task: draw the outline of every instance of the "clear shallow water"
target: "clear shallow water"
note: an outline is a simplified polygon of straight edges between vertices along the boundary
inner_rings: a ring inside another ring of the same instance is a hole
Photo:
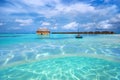
[[[50,35],[50,37],[42,37],[35,34],[0,34],[0,76],[0,80],[42,80],[53,80],[53,78],[57,78],[57,80],[67,80],[65,79],[72,80],[80,80],[78,79],[85,80],[95,80],[93,79],[102,80],[120,80],[120,36],[119,34],[109,35],[83,35],[83,39],[75,39],[75,35]],[[80,68],[82,67],[84,68],[89,71],[84,71]],[[77,67],[81,69],[77,70]],[[96,73],[96,77],[95,75],[94,73]]]
[[[66,57],[64,58],[57,58],[46,60],[44,60],[36,62],[29,63],[4,69],[5,70],[0,70],[1,71],[0,75],[2,75],[0,80],[120,80],[120,63],[116,63],[100,59],[95,58],[79,57]]]

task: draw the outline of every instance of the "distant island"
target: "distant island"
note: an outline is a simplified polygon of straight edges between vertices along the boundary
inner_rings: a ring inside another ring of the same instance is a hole
[[[89,32],[51,32],[51,34],[116,34],[112,31],[93,31],[95,32],[91,31]]]
[[[38,34],[43,35],[47,35],[51,33],[52,34],[116,34],[112,31],[95,31],[81,32],[51,32],[49,29],[45,28],[40,28],[35,32]]]

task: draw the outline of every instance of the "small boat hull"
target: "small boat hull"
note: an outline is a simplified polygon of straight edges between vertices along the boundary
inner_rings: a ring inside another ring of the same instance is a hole
[[[77,35],[75,38],[84,38],[82,36],[78,37]]]
[[[84,38],[82,36],[78,35],[74,38]]]

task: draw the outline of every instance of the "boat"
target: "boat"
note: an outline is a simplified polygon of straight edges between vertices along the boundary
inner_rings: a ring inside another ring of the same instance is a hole
[[[78,28],[78,34],[74,37],[77,38],[84,38],[80,35],[79,30],[79,26]]]
[[[81,37],[80,34],[76,35],[75,39],[76,38],[83,38],[82,35]]]

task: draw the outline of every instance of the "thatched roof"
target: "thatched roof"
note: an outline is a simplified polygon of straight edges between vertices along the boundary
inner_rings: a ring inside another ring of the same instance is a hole
[[[45,28],[40,28],[36,31],[49,31],[49,29]]]

